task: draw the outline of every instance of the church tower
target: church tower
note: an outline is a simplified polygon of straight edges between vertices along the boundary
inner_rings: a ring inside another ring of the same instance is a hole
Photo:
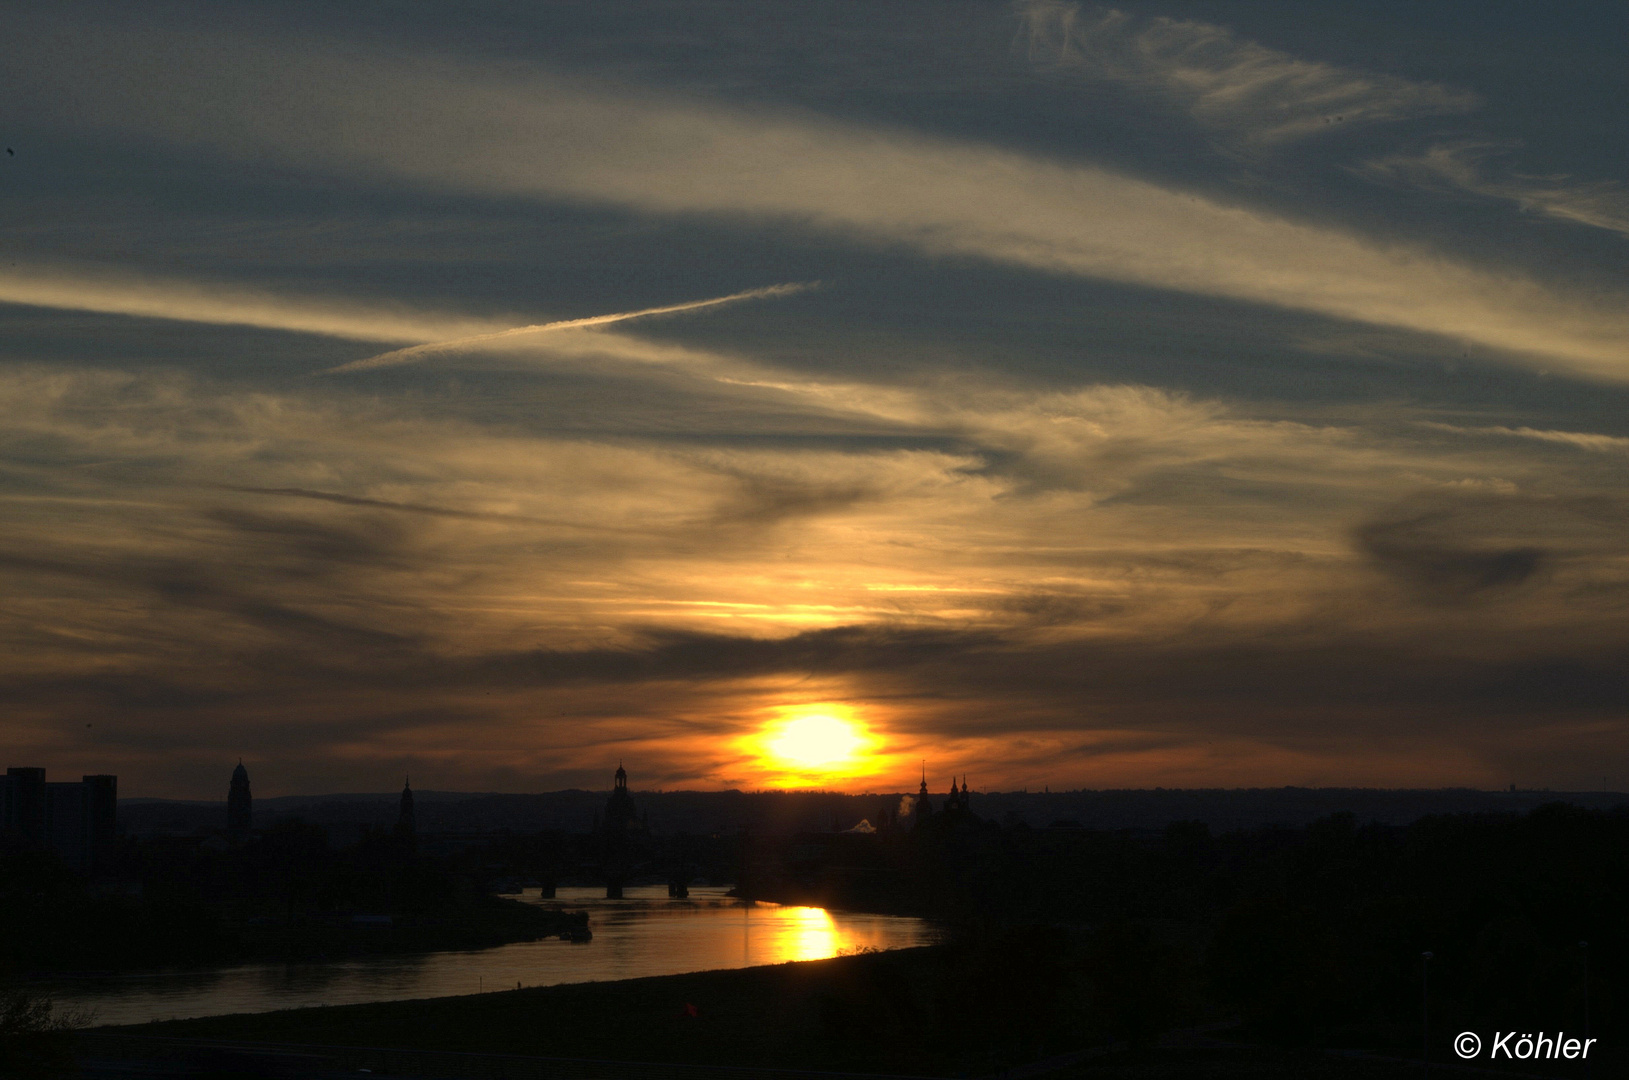
[[[923,767],[922,777],[915,803],[912,809],[914,823],[920,825],[932,812],[932,806],[929,799],[928,788],[925,775],[925,761]]]
[[[249,777],[241,759],[231,776],[227,806],[227,831],[235,836],[244,836],[249,832],[252,822],[252,800]]]
[[[632,846],[635,835],[642,831],[635,805],[627,785],[627,774],[620,761],[614,776],[614,787],[607,801],[602,821],[600,825],[603,863],[606,880],[606,895],[608,899],[621,899],[633,856]]]
[[[398,816],[394,832],[396,838],[409,852],[416,847],[416,818],[413,793],[410,786],[410,779],[404,779],[404,786],[400,798]]]
[[[639,822],[635,804],[627,785],[628,781],[626,772],[620,763],[614,775],[614,786],[605,808],[603,826],[608,833],[625,833],[637,829]]]

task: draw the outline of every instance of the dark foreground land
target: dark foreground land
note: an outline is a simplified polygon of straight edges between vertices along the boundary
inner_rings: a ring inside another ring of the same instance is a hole
[[[367,1047],[743,1068],[884,1073],[915,1076],[998,1076],[1015,1061],[1028,1058],[1035,1075],[1104,1078],[1246,1077],[1366,1078],[1419,1072],[1419,1065],[1242,1044],[1200,1035],[1177,1035],[1158,1045],[1134,1049],[1116,1042],[1042,972],[1034,986],[981,987],[967,980],[1001,965],[995,955],[953,945],[766,967],[418,1001],[347,1006],[160,1023],[106,1031],[224,1043]],[[398,1075],[515,1077],[556,1075],[532,1062],[423,1055],[336,1058],[335,1069],[365,1062]],[[560,1075],[643,1075],[642,1071],[565,1066]],[[672,1072],[674,1080],[699,1080],[707,1071]],[[1025,947],[1009,938],[1002,947]]]
[[[749,969],[531,989],[473,996],[174,1021],[104,1031],[132,1035],[239,1043],[390,1048],[418,1051],[707,1066],[956,1077],[1039,1075],[1097,1080],[1218,1077],[1351,1078],[1422,1075],[1420,1062],[1394,1052],[1343,1053],[1262,1043],[1237,1025],[1217,1024],[1169,1032],[1135,1047],[1116,1036],[1089,977],[1073,960],[1077,944],[1035,928],[950,945]],[[345,1072],[364,1065],[394,1074],[451,1077],[664,1077],[693,1080],[716,1074],[689,1069],[665,1072],[430,1055],[337,1059]],[[1517,1075],[1583,1076],[1583,1070],[1525,1066]],[[1622,1059],[1597,1061],[1596,1077],[1622,1075]],[[1451,1065],[1445,1044],[1436,1067]]]
[[[319,828],[288,822],[231,848],[125,844],[110,872],[90,875],[73,871],[41,852],[0,855],[0,977],[67,971],[103,972],[135,969],[210,966],[277,960],[336,960],[358,955],[488,948],[508,943],[583,932],[586,914],[547,909],[490,895],[470,860],[416,857],[384,840],[332,851]]]
[[[992,1063],[999,1050],[1030,1051],[1067,1049],[1080,1018],[1064,1002],[1044,1003],[1045,981],[992,1007],[977,988],[958,985],[966,958],[940,949],[913,949],[775,966],[601,983],[580,984],[420,1001],[371,1004],[156,1023],[121,1030],[152,1035],[638,1061],[954,1075],[970,1065]]]
[[[1338,813],[1302,828],[1272,827],[1214,835],[1202,822],[1176,822],[1157,832],[1006,824],[981,819],[963,804],[876,831],[738,837],[741,891],[762,899],[934,916],[954,929],[943,946],[803,964],[455,998],[174,1022],[140,1029],[146,1036],[561,1058],[944,1076],[988,1076],[1045,1062],[1059,1076],[1346,1076],[1419,1068],[1428,1004],[1432,1053],[1443,1075],[1461,1066],[1450,1048],[1457,1032],[1565,1032],[1599,1039],[1589,1072],[1578,1062],[1509,1062],[1516,1075],[1626,1077],[1629,1040],[1629,812],[1547,804],[1527,813],[1441,815],[1394,827]],[[256,844],[150,875],[142,903],[106,909],[120,917],[177,909],[156,885],[189,881],[221,933],[284,931],[299,937],[333,912],[380,910],[454,928],[493,901],[475,888],[480,874],[531,875],[558,865],[550,836],[511,836],[470,855],[469,865],[384,852],[369,870],[366,850],[287,857],[298,830],[277,828]],[[0,893],[36,921],[10,924],[13,949],[53,952],[79,928],[110,935],[130,922],[76,920],[60,901],[93,893],[19,888],[16,874],[0,880]],[[554,1072],[414,1070],[397,1062],[396,1075],[554,1078]]]

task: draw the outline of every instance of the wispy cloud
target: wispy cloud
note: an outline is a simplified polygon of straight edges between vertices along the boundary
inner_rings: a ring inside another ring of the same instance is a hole
[[[1615,181],[1580,181],[1568,175],[1528,175],[1506,171],[1499,175],[1486,167],[1488,160],[1512,148],[1504,144],[1466,141],[1436,145],[1419,155],[1393,155],[1367,162],[1358,170],[1361,175],[1384,182],[1408,184],[1430,190],[1462,192],[1512,202],[1524,211],[1629,236],[1629,191]]]
[[[1329,223],[1342,209],[1304,201],[1305,217],[1155,182],[1037,147],[1043,125],[1011,131],[1010,96],[948,60],[930,78],[981,95],[948,136],[565,75],[516,58],[480,63],[334,41],[58,22],[42,11],[8,59],[8,99],[83,153],[164,167],[181,161],[220,190],[192,206],[171,193],[136,233],[102,232],[132,205],[120,171],[83,199],[40,196],[41,224],[4,230],[8,250],[141,252],[126,270],[3,260],[0,302],[320,334],[365,346],[8,311],[0,379],[0,685],[9,741],[46,764],[136,772],[147,791],[212,788],[222,756],[259,745],[284,789],[381,784],[404,756],[434,763],[440,786],[577,784],[618,748],[638,748],[641,778],[709,787],[761,778],[726,745],[784,705],[839,700],[863,713],[898,756],[930,745],[1001,783],[1508,782],[1505,761],[1565,727],[1547,783],[1622,761],[1629,582],[1622,432],[1598,419],[1623,389],[1440,372],[1443,335],[1480,343],[1479,358],[1629,381],[1629,295],[1582,264],[1556,264],[1554,280]],[[1038,61],[1076,79],[1117,79],[1184,110],[1228,148],[1284,146],[1332,107],[1346,124],[1467,107],[1459,92],[1287,57],[1214,27],[1035,4],[1023,9]],[[611,323],[795,289],[723,294],[751,283],[840,275],[863,263],[886,277],[730,319]],[[422,378],[291,378],[292,371],[379,366],[463,349],[481,361]],[[983,65],[1001,65],[1002,8],[974,19]],[[282,193],[247,232],[233,218],[270,184]],[[766,68],[763,100],[812,95]],[[52,174],[31,150],[16,159],[41,192]],[[170,220],[196,230],[191,242],[166,243]],[[845,73],[876,59],[847,49]]]
[[[1536,429],[1531,427],[1487,426],[1470,427],[1433,422],[1424,422],[1423,426],[1464,435],[1491,435],[1535,440],[1559,444],[1598,453],[1620,453],[1629,452],[1629,437],[1607,435],[1596,433],[1548,429]]]
[[[1022,0],[1016,5],[1030,61],[1046,68],[1129,84],[1152,90],[1185,107],[1201,123],[1250,142],[1270,144],[1328,131],[1340,126],[1466,112],[1481,104],[1475,94],[1451,87],[1305,60],[1236,36],[1224,26],[1159,17],[1143,20],[1116,9],[1088,9],[1060,0]]]
[[[592,531],[624,532],[637,530],[618,529],[605,525],[487,511],[464,510],[292,487],[263,487],[222,485],[222,490],[335,503],[346,506],[392,510],[406,513],[478,521],[540,525]]]
[[[1312,707],[1351,710],[1353,731],[1437,707],[1431,666],[1418,659],[1422,620],[1442,639],[1430,648],[1521,658],[1532,627],[1570,625],[1615,642],[1613,576],[1622,514],[1610,500],[1467,494],[1467,481],[1523,472],[1524,452],[1432,445],[1351,426],[1256,419],[1236,405],[1131,385],[1048,391],[962,380],[906,385],[816,382],[760,367],[761,386],[696,379],[722,393],[773,393],[814,420],[844,409],[913,449],[831,439],[736,439],[729,415],[696,396],[667,398],[666,411],[645,422],[604,393],[598,429],[488,426],[312,381],[280,393],[185,377],[12,367],[0,379],[0,449],[27,474],[5,474],[6,528],[0,558],[9,593],[0,638],[12,660],[0,687],[30,745],[51,746],[62,717],[93,716],[112,756],[188,739],[187,755],[221,751],[210,718],[228,712],[265,737],[328,759],[406,743],[469,775],[492,776],[495,762],[589,755],[530,718],[574,715],[575,746],[639,728],[647,755],[685,762],[692,782],[718,783],[736,774],[695,740],[814,692],[858,702],[901,744],[930,702],[945,738],[1051,737],[1163,725],[1190,747],[1196,736],[1274,745],[1296,726],[1262,718]],[[1413,655],[1382,701],[1353,693],[1363,667]],[[670,376],[665,366],[616,367],[617,388]],[[1499,625],[1453,621],[1486,604],[1502,605]],[[973,703],[1003,700],[998,731]],[[1468,685],[1494,676],[1486,664],[1453,675]]]
[[[323,374],[333,374],[412,363],[436,354],[460,351],[517,337],[566,330],[583,329],[631,320],[708,308],[754,299],[790,295],[813,287],[805,283],[790,283],[752,289],[714,298],[652,308],[524,326],[448,340],[428,343],[378,354],[331,368]]]
[[[311,41],[260,42],[217,36],[174,38],[109,32],[98,44],[111,50],[98,78],[56,83],[64,64],[28,72],[30,84],[100,120],[245,157],[459,190],[833,231],[862,242],[904,245],[929,254],[971,256],[1051,273],[1092,277],[1245,301],[1472,341],[1517,356],[1536,353],[1542,366],[1600,378],[1629,379],[1629,298],[1572,296],[1536,281],[1395,242],[1383,243],[1077,163],[1046,159],[984,145],[840,123],[804,114],[758,112],[564,79],[539,72],[502,76],[438,61],[360,56]],[[513,328],[511,324],[418,339],[439,340]],[[161,56],[165,62],[128,67],[124,54]]]
[[[1545,575],[1557,572],[1560,562],[1582,558],[1610,564],[1629,551],[1622,533],[1629,511],[1620,499],[1440,490],[1415,494],[1353,529],[1355,544],[1381,568],[1430,601],[1461,604],[1498,597],[1532,584]]]
[[[360,341],[418,341],[498,331],[504,323],[457,314],[424,310],[421,306],[334,301],[331,297],[302,296],[267,289],[184,278],[114,266],[32,264],[14,259],[0,269],[0,303],[225,325],[235,325],[318,334]]]

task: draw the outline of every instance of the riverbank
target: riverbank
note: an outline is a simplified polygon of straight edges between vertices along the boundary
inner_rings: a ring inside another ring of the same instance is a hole
[[[484,949],[514,943],[554,937],[585,939],[589,933],[587,912],[545,908],[500,897],[486,897],[468,901],[452,915],[423,917],[357,916],[344,915],[308,917],[291,921],[267,921],[229,928],[240,962],[331,960],[366,956]]]
[[[433,1064],[438,1076],[544,1075],[523,1059],[541,1057],[672,1064],[885,1073],[915,1076],[989,1076],[1027,1060],[1056,1080],[1195,1080],[1220,1076],[1368,1080],[1419,1067],[1394,1060],[1354,1058],[1231,1043],[1196,1034],[1135,1052],[1110,1041],[1078,1010],[1053,1013],[1056,1027],[1023,1047],[1002,1038],[1016,1028],[998,996],[1003,988],[967,982],[976,956],[953,946],[935,946],[763,967],[424,1000],[220,1017],[101,1029],[94,1033],[195,1040],[201,1054],[220,1044],[251,1044],[236,1052],[320,1055],[322,1046],[486,1055],[461,1061],[399,1054],[367,1058],[368,1064],[406,1075]],[[609,1065],[595,1067],[595,1076],[624,1075]],[[176,1053],[175,1048],[141,1047],[142,1054]],[[490,1055],[520,1055],[507,1062]]]
[[[946,993],[963,959],[940,945],[744,969],[528,989],[467,996],[174,1021],[104,1030],[137,1035],[683,1063],[948,1075],[1000,1061],[1002,1048],[982,1023],[956,1024],[959,1014],[981,1010],[976,989]]]
[[[486,894],[477,877],[441,862],[377,852],[331,853],[317,836],[290,829],[258,839],[238,850],[126,851],[128,876],[88,878],[37,852],[0,857],[0,978],[173,969],[194,970],[260,962],[323,961],[378,955],[477,949],[585,932],[586,914],[550,909]],[[306,847],[287,851],[295,839]]]
[[[228,919],[209,909],[179,905],[104,903],[84,918],[6,920],[0,931],[0,972],[11,978],[154,970],[202,970],[249,963],[335,961],[371,956],[409,955],[488,948],[555,937],[580,937],[588,932],[587,912],[554,910],[498,897],[473,897],[442,913],[403,916],[353,915],[346,913]]]

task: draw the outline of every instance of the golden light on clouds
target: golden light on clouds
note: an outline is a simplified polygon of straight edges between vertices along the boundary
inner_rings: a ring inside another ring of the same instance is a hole
[[[16,227],[0,227],[0,688],[16,763],[124,774],[142,796],[215,797],[222,763],[250,755],[262,793],[391,790],[406,771],[445,791],[534,791],[601,786],[619,758],[647,790],[793,788],[892,793],[971,774],[977,788],[1365,784],[1598,786],[1623,758],[1629,582],[1629,298],[1617,263],[1629,198],[1596,161],[1521,135],[1530,115],[1587,116],[1599,96],[1545,78],[1546,107],[1499,119],[1500,95],[1435,77],[1425,47],[1406,79],[1289,54],[1236,28],[1036,1],[921,28],[926,47],[969,66],[893,64],[859,99],[828,101],[829,71],[738,62],[723,44],[672,85],[661,40],[633,28],[602,72],[600,32],[567,20],[494,66],[469,49],[429,51],[430,22],[398,41],[310,37],[297,19],[199,29],[40,14],[13,21],[8,93],[35,132],[0,161]],[[887,99],[920,76],[924,93],[957,95],[958,123],[913,129]],[[867,27],[793,15],[764,29],[847,43]],[[1126,113],[1085,127],[1028,122],[1040,101],[1060,117]],[[1387,145],[1381,122],[1415,124]]]
[[[837,783],[875,774],[881,763],[877,755],[881,741],[849,706],[822,703],[783,708],[757,732],[746,739],[746,748],[770,782],[784,787]]]

